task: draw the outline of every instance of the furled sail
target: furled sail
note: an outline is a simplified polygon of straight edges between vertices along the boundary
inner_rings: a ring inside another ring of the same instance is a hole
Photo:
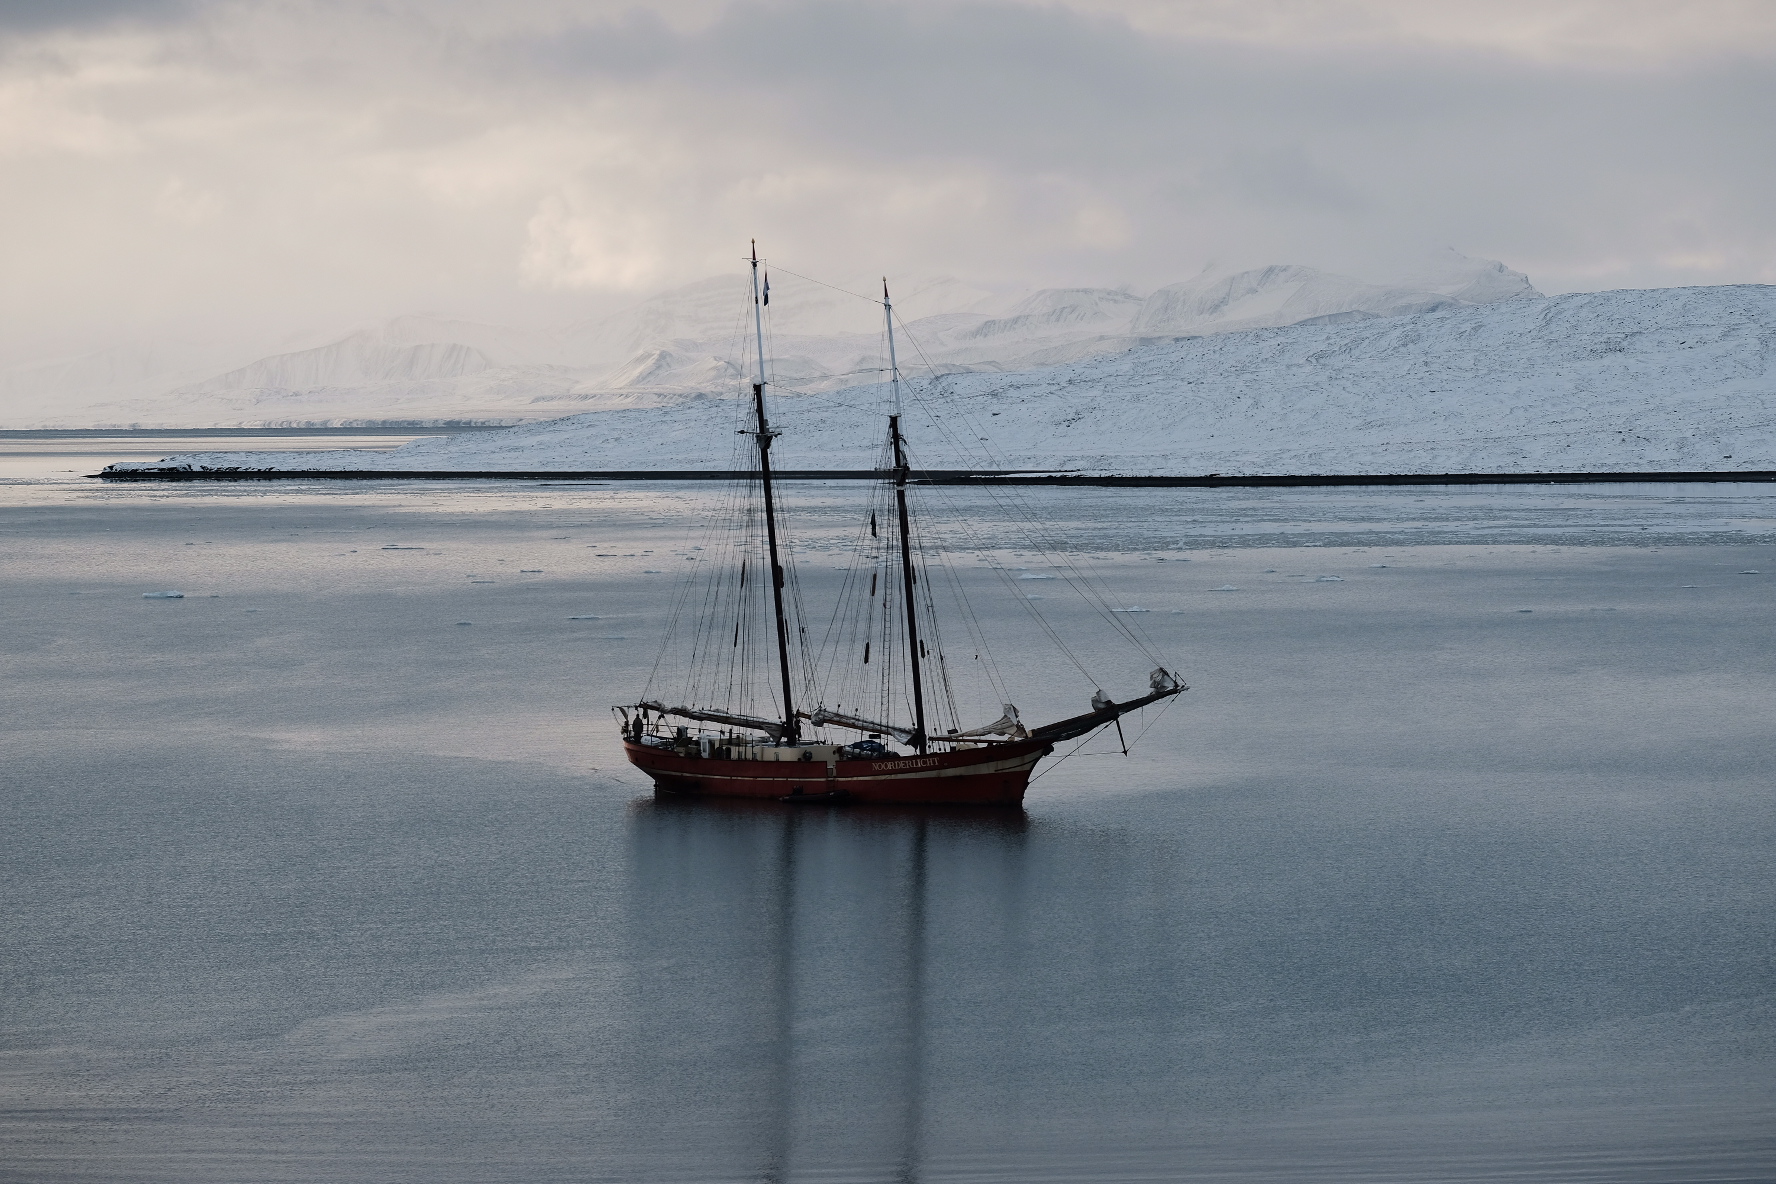
[[[818,727],[830,724],[869,733],[878,733],[891,736],[904,743],[911,743],[915,733],[915,729],[877,722],[820,708],[807,717],[812,725]]]
[[[683,706],[667,708],[658,701],[644,701],[636,706],[652,711],[657,714],[706,722],[726,724],[730,726],[757,729],[775,738],[781,738],[786,729],[782,722],[734,713],[691,708]]]
[[[1029,734],[1020,721],[1017,708],[1014,704],[1006,703],[1002,705],[1003,715],[992,723],[976,728],[950,734],[957,737],[976,737],[993,735],[1020,738]]]
[[[1058,742],[1084,735],[1116,720],[1127,713],[1147,705],[1179,694],[1189,688],[1167,674],[1169,685],[1165,688],[1135,699],[1119,703],[1111,701],[1100,691],[1093,697],[1093,710],[1082,715],[1059,721],[1033,729],[1029,734],[1034,738]]]

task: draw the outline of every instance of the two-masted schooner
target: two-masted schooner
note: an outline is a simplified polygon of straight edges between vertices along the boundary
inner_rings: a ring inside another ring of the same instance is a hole
[[[901,380],[895,350],[895,315],[885,280],[883,296],[892,409],[887,418],[879,510],[871,511],[863,544],[868,578],[848,582],[860,607],[849,615],[835,609],[833,621],[851,620],[852,630],[839,630],[838,664],[867,670],[876,647],[877,719],[852,703],[818,701],[818,681],[809,677],[805,626],[794,624],[785,593],[791,591],[772,463],[772,444],[779,435],[767,415],[764,306],[770,300],[768,277],[761,298],[760,265],[755,243],[751,261],[757,376],[751,385],[750,437],[762,538],[751,557],[742,550],[716,572],[713,590],[693,612],[693,668],[725,663],[726,677],[695,680],[686,701],[669,706],[660,696],[617,707],[626,755],[664,794],[769,799],[787,802],[839,802],[987,806],[1020,806],[1035,766],[1058,744],[1111,725],[1131,711],[1171,698],[1188,688],[1163,665],[1151,670],[1147,693],[1117,702],[1095,687],[1089,712],[1027,728],[1010,702],[996,721],[976,728],[939,728],[933,718],[933,672],[940,695],[951,687],[941,648],[934,645],[937,608],[908,500],[913,474],[902,429]],[[748,627],[748,610],[769,605],[769,642],[756,648],[774,652],[773,677],[740,669],[744,642],[766,640]],[[893,705],[911,717],[887,718]],[[768,713],[753,706],[760,698],[771,703]]]

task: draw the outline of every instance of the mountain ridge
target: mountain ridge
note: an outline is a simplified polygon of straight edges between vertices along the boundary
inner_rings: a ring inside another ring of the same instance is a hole
[[[1423,314],[1173,339],[1036,369],[993,374],[959,373],[907,384],[908,429],[918,465],[929,468],[1058,471],[1123,475],[1609,472],[1776,470],[1776,285],[1600,292],[1462,306]],[[609,409],[467,437],[416,440],[390,453],[187,454],[168,463],[207,467],[441,471],[571,471],[718,468],[710,442],[733,441],[741,400],[707,399],[679,404],[673,413]],[[775,446],[773,462],[786,469],[872,469],[878,452],[884,389],[879,383],[851,387],[836,397],[778,392],[774,414],[795,427]]]
[[[745,275],[711,277],[652,297],[609,317],[552,326],[517,328],[437,315],[406,314],[317,346],[270,355],[205,376],[186,373],[156,389],[149,361],[122,367],[88,366],[84,378],[18,369],[0,376],[10,407],[24,404],[32,382],[64,385],[65,421],[78,405],[82,420],[150,426],[251,426],[268,422],[330,422],[439,417],[517,420],[556,414],[564,407],[658,406],[737,391],[750,371],[750,283]],[[1126,289],[1078,287],[995,293],[949,276],[914,277],[896,287],[896,311],[905,328],[902,370],[929,373],[1001,372],[1062,363],[1134,347],[1154,338],[1235,332],[1318,319],[1407,315],[1473,303],[1454,293],[1469,292],[1490,300],[1539,296],[1522,272],[1452,253],[1427,262],[1426,286],[1381,285],[1286,263],[1227,275],[1209,272],[1143,296]],[[768,309],[775,381],[809,391],[836,390],[885,365],[879,309],[855,294],[868,286],[834,287],[778,271]],[[29,426],[61,426],[40,413]],[[122,397],[94,396],[108,382]]]

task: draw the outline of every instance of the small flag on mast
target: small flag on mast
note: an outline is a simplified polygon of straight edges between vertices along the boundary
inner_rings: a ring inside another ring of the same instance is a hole
[[[767,306],[769,302],[770,290],[768,272],[764,276],[764,283],[762,297],[762,303]]]

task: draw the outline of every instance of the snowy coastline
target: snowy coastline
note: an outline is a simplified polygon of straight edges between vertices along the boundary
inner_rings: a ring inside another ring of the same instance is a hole
[[[1742,285],[1579,294],[1331,324],[1298,325],[1146,343],[1124,352],[1019,372],[958,374],[912,385],[907,424],[918,464],[932,469],[1033,470],[1140,476],[1303,474],[1735,472],[1776,469],[1776,286]],[[598,411],[473,435],[419,439],[391,452],[190,453],[114,467],[109,471],[554,472],[722,469],[733,456],[743,404],[711,396],[660,407]],[[879,465],[882,388],[870,386],[813,394],[776,391],[772,418],[783,431],[773,461],[784,469],[872,469]]]

